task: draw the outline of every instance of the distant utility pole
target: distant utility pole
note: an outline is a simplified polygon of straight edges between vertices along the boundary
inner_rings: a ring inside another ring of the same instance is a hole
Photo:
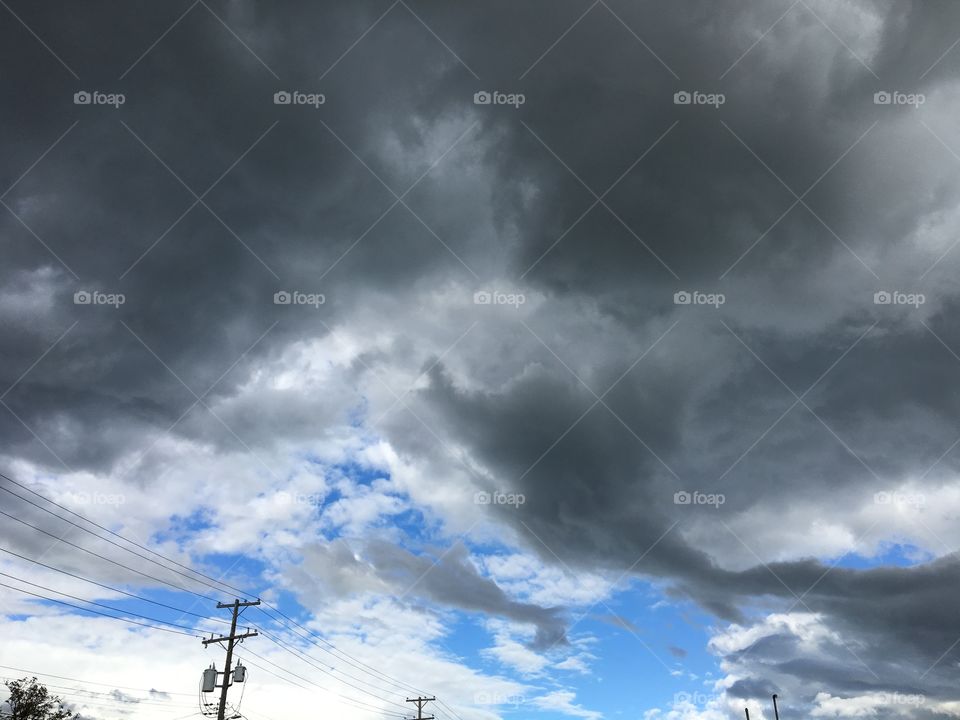
[[[434,720],[434,715],[425,716],[422,714],[424,705],[428,702],[436,701],[436,697],[419,697],[411,699],[409,698],[405,701],[411,703],[416,703],[417,707],[417,716],[414,720]]]
[[[232,608],[232,616],[230,636],[211,637],[202,641],[203,645],[207,646],[213,643],[219,643],[226,642],[226,655],[217,720],[225,720],[226,705],[228,690],[231,684],[232,655],[236,644],[246,638],[259,635],[256,631],[248,632],[240,635],[236,635],[236,626],[240,608],[259,605],[261,600],[241,602],[238,598],[232,603],[217,603],[217,609]]]

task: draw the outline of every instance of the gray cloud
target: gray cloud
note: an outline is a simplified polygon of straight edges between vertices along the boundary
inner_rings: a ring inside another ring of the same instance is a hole
[[[773,635],[750,652],[753,676],[730,688],[736,698],[768,691],[765,671],[845,692],[909,687],[944,698],[960,629],[941,601],[957,579],[952,554],[912,568],[830,569],[831,554],[788,539],[770,549],[781,511],[841,525],[871,505],[874,493],[914,480],[931,495],[956,477],[958,331],[952,230],[958,191],[953,94],[960,52],[952,52],[960,10],[945,3],[798,5],[779,21],[783,9],[736,1],[722,11],[701,0],[651,7],[611,1],[597,6],[551,49],[584,9],[570,5],[496,3],[467,8],[429,2],[398,6],[342,61],[337,58],[387,8],[379,6],[268,8],[248,3],[209,3],[250,47],[246,48],[200,6],[124,76],[117,79],[187,6],[122,10],[96,3],[70,15],[14,2],[17,11],[80,76],[79,82],[16,22],[0,30],[2,53],[11,66],[31,68],[1,81],[12,102],[0,115],[8,187],[77,119],[77,126],[3,197],[29,230],[4,209],[0,219],[4,256],[1,354],[5,456],[46,467],[119,472],[134,486],[150,487],[161,460],[120,461],[166,432],[225,454],[335,437],[340,427],[383,409],[374,378],[411,363],[429,373],[407,402],[437,438],[399,411],[377,427],[400,452],[442,474],[451,462],[439,441],[462,450],[476,489],[522,491],[528,503],[490,512],[550,562],[632,569],[663,581],[676,598],[690,598],[725,620],[751,624],[759,611],[789,607],[799,596],[842,639],[834,657],[811,657],[789,636]],[[248,382],[280,366],[288,348],[326,338],[333,327],[363,336],[393,319],[403,338],[352,358],[326,403]],[[417,589],[431,601],[536,625],[541,649],[565,636],[560,610],[518,603],[476,573],[459,547],[426,574]],[[373,542],[361,566],[339,545],[311,571],[344,593],[413,582],[434,560]],[[444,289],[459,299],[493,283],[531,295],[522,322],[452,310]],[[123,110],[74,106],[71,95],[82,87],[126,92]],[[318,110],[273,105],[273,92],[294,88],[326,94]],[[473,106],[473,92],[495,88],[527,95],[518,109]],[[74,306],[74,291],[97,288],[127,295],[121,308]],[[923,109],[876,106],[874,92],[894,89],[928,95]],[[872,303],[881,289],[926,293],[927,302],[915,311]],[[325,293],[318,309],[274,306],[273,293],[284,289]],[[723,108],[676,106],[672,95],[682,89],[725,93]],[[695,289],[727,295],[721,308],[675,306],[674,292]],[[674,504],[680,490],[725,493],[719,509]],[[466,359],[442,351],[477,318]],[[181,417],[207,388],[221,423],[202,404]],[[109,27],[108,49],[84,41]],[[424,173],[402,204],[387,208]],[[205,200],[171,226],[215,182]]]
[[[376,590],[391,592],[399,598],[421,598],[445,607],[456,607],[470,612],[501,617],[517,623],[533,625],[537,631],[530,647],[542,650],[565,644],[565,623],[561,608],[547,608],[511,600],[495,582],[480,575],[470,560],[468,548],[459,543],[447,550],[429,554],[415,554],[392,543],[377,539],[366,542],[359,555],[343,541],[337,540],[325,546],[306,547],[303,566],[292,575],[295,586],[303,595],[308,605],[320,601],[325,594],[346,595]]]

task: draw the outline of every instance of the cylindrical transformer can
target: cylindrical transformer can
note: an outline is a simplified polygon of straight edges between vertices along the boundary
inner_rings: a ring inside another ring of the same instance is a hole
[[[212,666],[204,670],[202,680],[202,692],[213,692],[216,686],[217,674],[216,668]]]

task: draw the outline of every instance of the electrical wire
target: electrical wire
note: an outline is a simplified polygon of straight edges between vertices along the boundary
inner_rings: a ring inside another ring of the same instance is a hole
[[[0,587],[5,587],[34,597],[74,608],[83,611],[135,625],[146,627],[157,630],[193,637],[203,638],[201,631],[194,629],[197,634],[185,632],[168,628],[159,627],[111,615],[63,601],[51,598],[3,583],[0,583]],[[124,611],[113,608],[109,608],[117,612],[124,612]],[[133,612],[128,614],[134,615]],[[66,597],[73,597],[68,595]]]
[[[243,594],[243,590],[234,587],[222,581],[195,570],[186,565],[153,550],[114,531],[58,503],[35,491],[26,485],[0,473],[0,477],[53,505],[122,540],[188,571],[230,589]],[[85,528],[86,532],[93,532]],[[122,548],[130,552],[130,549]],[[25,500],[22,496],[16,495]]]
[[[270,670],[248,660],[247,659],[247,664],[252,667],[254,667],[275,677],[308,692],[312,692],[310,689],[298,683],[281,676]]]
[[[134,541],[52,500],[4,474],[0,473],[1,478],[21,488],[35,496],[96,527],[125,542],[209,581],[207,582],[189,576],[119,544],[52,511],[0,485],[0,489],[41,510],[99,539],[110,543],[118,548],[150,562],[168,571],[221,593],[227,588],[235,591],[248,598],[255,595],[205,574]],[[278,626],[311,643],[320,649],[361,672],[366,673],[379,680],[390,684],[397,688],[411,691],[421,695],[428,694],[409,684],[399,680],[371,666],[346,652],[341,650],[315,632],[307,628],[273,605],[262,601],[264,606],[285,620],[284,623],[261,607],[256,608]],[[0,515],[3,515],[57,540],[127,570],[180,591],[189,593],[205,600],[216,602],[215,598],[188,589],[132,568],[88,549],[58,537],[40,528],[0,510]],[[393,692],[383,687],[363,680],[344,671],[331,666],[331,670],[338,672],[353,680],[386,692]],[[86,578],[77,578],[100,585],[121,593],[130,595],[154,604],[163,604],[133,595],[117,589],[102,585]],[[338,681],[360,690],[382,701],[383,699],[367,691],[352,685],[339,677],[333,677]],[[439,699],[438,703],[458,719],[463,720],[446,703]],[[225,623],[228,621],[211,618],[190,612],[185,613],[207,619]],[[307,633],[307,637],[294,630],[292,625]],[[45,566],[66,574],[71,574],[56,568]],[[48,598],[53,601],[76,607],[69,604]],[[109,608],[117,612],[124,612],[113,608]],[[10,588],[24,592],[17,588]],[[29,558],[23,558],[33,562]],[[165,630],[167,628],[155,628]],[[332,675],[329,671],[324,671]]]
[[[272,666],[277,668],[284,672],[324,691],[355,707],[362,709],[373,710],[397,717],[405,717],[401,714],[393,711],[389,711],[357,699],[344,696],[311,680],[289,670],[247,649],[245,652]]]
[[[273,611],[307,633],[308,637],[295,633],[300,637],[307,640],[326,652],[354,667],[375,676],[380,676],[398,688],[416,693],[420,695],[426,695],[427,693],[377,670],[344,652],[339,650],[321,636],[305,627],[295,620],[291,618],[277,608],[264,603]],[[258,610],[280,624],[277,620],[264,610],[258,607]],[[333,650],[328,649],[310,638],[315,638]],[[340,656],[346,656],[347,660]]]
[[[37,531],[59,540],[70,546],[111,563],[130,571],[141,575],[155,581],[168,586],[173,587],[178,590],[188,592],[204,599],[214,601],[215,599],[200,593],[196,593],[172,584],[154,576],[142,572],[106,557],[100,554],[78,545],[69,541],[58,538],[51,533],[2,511],[0,511],[0,515],[6,516]],[[309,637],[305,637],[287,626],[287,629],[291,630],[295,634],[312,643],[322,650],[355,667],[362,670],[364,666],[368,668],[370,667],[358,660],[351,662],[345,660],[340,655],[348,655],[340,651],[333,652],[324,647]],[[319,636],[305,628],[299,623],[288,616],[277,608],[269,607],[276,613],[284,617],[290,622],[307,632],[314,637],[323,639]],[[421,691],[408,685],[399,684],[390,677],[391,682],[399,687],[410,689],[420,694],[425,694]],[[284,625],[265,611],[261,610],[262,613],[279,625]],[[73,525],[84,531],[94,535],[94,537],[101,537],[81,526],[71,523]],[[339,671],[348,677],[359,682],[365,682],[343,671]],[[386,676],[384,674],[371,668],[368,672],[372,671],[371,674],[375,673]],[[385,690],[386,689],[369,683],[365,683],[372,687],[376,687],[381,690]],[[0,474],[0,477],[9,480],[5,475]],[[332,644],[324,640],[326,644],[333,648]],[[354,658],[347,656],[351,661]],[[126,549],[121,546],[117,546],[122,549]],[[133,553],[141,557],[143,557],[137,553]],[[219,621],[225,623],[228,621]],[[191,614],[197,615],[194,613],[188,613]],[[351,683],[344,683],[349,685]]]
[[[340,678],[334,676],[332,672],[313,662],[310,656],[297,649],[294,649],[259,628],[260,633],[266,638],[282,649],[298,658],[323,673],[331,676],[335,680],[351,687],[380,701],[403,707],[391,700],[377,695],[369,691],[347,682]]]
[[[130,571],[159,583],[173,587],[180,591],[187,592],[203,599],[213,602],[217,602],[216,598],[208,596],[173,585],[169,582],[130,567],[83,547],[64,539],[1,510],[0,514],[52,538],[60,542]]]
[[[206,584],[182,573],[166,566],[148,557],[128,548],[125,548],[114,541],[97,534],[58,514],[6,488],[0,486],[0,491],[6,492],[31,505],[67,523],[72,526],[85,531],[104,541],[121,549],[156,565],[168,571],[187,578],[193,582],[201,584]],[[180,586],[180,589],[186,591],[186,588]]]
[[[1,547],[0,552],[4,552],[19,558],[66,575],[117,593],[165,608],[213,622],[217,622],[229,625],[230,621],[225,620],[221,618],[216,618],[207,616],[137,595],[96,581],[44,563],[27,557]]]
[[[349,654],[339,650],[321,636],[310,630],[291,618],[281,611],[264,602],[263,604],[295,625],[327,645],[335,651],[328,650],[313,640],[293,631],[295,635],[315,645],[322,650],[342,660],[338,653],[345,655],[351,660],[355,660]],[[388,675],[377,670],[357,659],[356,663],[350,662],[347,663],[361,670],[365,667],[370,669],[366,672],[371,675],[384,677],[396,687],[414,692],[415,694],[425,696],[429,694],[412,686],[397,680]],[[433,711],[442,717],[451,715],[458,720],[463,720],[450,706],[438,697],[436,702],[445,709]],[[391,690],[364,681],[341,670],[337,670],[331,666],[331,670],[343,673],[348,677],[370,686],[389,693]],[[283,625],[260,607],[255,605],[255,608],[279,625]],[[270,639],[265,631],[258,627],[257,629],[266,637]],[[345,682],[336,676],[335,679],[341,682]],[[330,673],[321,668],[317,668],[324,672]]]
[[[425,696],[429,694],[410,685],[397,680],[386,674],[381,672],[344,652],[339,650],[328,641],[291,618],[278,609],[271,606],[267,603],[262,603],[295,625],[327,645],[335,651],[328,650],[313,640],[293,631],[295,635],[315,645],[322,650],[342,660],[338,653],[345,655],[351,660],[356,660],[356,663],[348,662],[351,666],[356,667],[362,671],[364,667],[369,668],[368,673],[375,676],[379,675],[387,679],[396,687],[414,692],[415,694]],[[451,715],[458,720],[463,720],[448,704],[437,698],[437,703],[446,709],[438,712],[441,716]],[[392,692],[384,688],[361,680],[341,670],[336,670],[350,678],[384,691]],[[260,606],[255,606],[255,608],[279,625],[283,625],[268,613],[266,613]],[[257,629],[267,638],[267,633],[258,627]],[[341,682],[345,682],[339,678],[334,678]],[[336,669],[331,666],[332,671]]]
[[[362,671],[368,672],[373,675],[382,677],[392,684],[405,690],[410,690],[419,694],[425,694],[425,692],[405,683],[401,683],[395,679],[350,656],[346,653],[338,650],[330,643],[306,628],[277,608],[265,603],[271,610],[314,637],[318,638],[329,646],[333,651],[327,649],[311,640],[310,641],[322,650]],[[32,490],[26,486],[0,473],[0,477],[16,485],[62,509],[94,525],[103,529],[112,534],[145,550],[176,564],[180,564],[163,555],[138,544],[90,520],[84,516],[69,509]],[[6,488],[0,486],[0,490],[7,492],[24,501],[84,531],[96,537],[107,541],[123,550],[130,552],[138,557],[146,559],[164,568],[172,571],[171,569],[155,561],[109,540],[57,514],[52,512]],[[64,540],[61,540],[69,545],[136,573],[160,583],[170,586],[182,591],[189,592],[197,596],[210,601],[215,601],[215,599],[200,593],[196,593],[171,583],[141,572],[112,560],[92,551]],[[54,537],[52,534],[1,511],[0,514],[4,515],[31,528],[48,535]],[[264,610],[258,608],[261,612],[269,617],[275,622],[282,624]],[[231,588],[245,595],[252,595],[248,593],[238,588]],[[344,672],[345,675],[359,682],[364,682]],[[204,574],[190,570],[202,576]],[[232,587],[225,583],[221,583],[227,587]],[[208,587],[212,587],[207,583]],[[220,621],[225,623],[228,621]]]
[[[176,695],[192,697],[191,693],[178,693],[178,692],[139,688],[103,683],[47,673],[42,673],[37,671],[9,666],[0,665],[0,668],[17,672],[25,673],[29,676],[52,677],[57,679],[64,680],[92,685],[102,686],[120,690],[129,690],[143,692],[153,692],[162,693],[168,695]]]
[[[130,700],[123,700],[109,693],[99,693],[81,688],[69,687],[54,685],[45,683],[43,687],[56,689],[55,695],[78,695],[81,697],[89,697],[94,700],[103,699],[109,701],[114,701],[131,705],[138,704],[143,704],[159,706],[171,708],[185,708],[191,706],[184,704],[177,704],[168,702],[151,700],[140,698],[130,698]],[[6,678],[0,677],[0,681],[15,681],[19,678]]]
[[[117,537],[150,553],[214,582],[236,591],[246,596],[252,596],[253,594],[194,570],[162,554],[157,552],[103,526],[31,489],[27,486],[1,473],[0,477],[55,506]],[[385,673],[383,673],[342,651],[337,650],[333,645],[280,610],[262,600],[264,605],[288,621],[321,641],[333,649],[332,654],[342,660],[341,654],[349,659],[352,666],[389,681],[399,687],[420,694],[426,694],[424,691],[395,679]],[[106,540],[88,529],[78,525],[6,488],[0,486],[0,490],[7,492],[34,506],[59,518],[84,531]],[[142,558],[141,555],[121,546],[117,546]],[[266,611],[258,607],[260,611],[275,621]],[[149,560],[165,568],[170,569],[155,561]],[[200,595],[206,599],[211,600],[213,599]]]
[[[163,620],[153,618],[129,611],[116,608],[94,601],[79,597],[38,584],[8,573],[0,572],[0,576],[7,577],[22,583],[75,600],[136,617],[183,629],[201,632],[198,629]]]

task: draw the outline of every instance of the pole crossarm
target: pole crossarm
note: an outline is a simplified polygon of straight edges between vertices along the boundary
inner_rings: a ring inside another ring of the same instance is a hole
[[[429,715],[427,716],[423,715],[423,708],[426,703],[435,701],[436,697],[422,697],[418,696],[417,698],[407,698],[405,702],[414,703],[417,705],[417,717],[408,720],[435,720],[435,715]]]
[[[255,601],[242,601],[242,602],[238,600],[232,603],[227,603],[217,602],[217,608],[220,609],[237,607],[241,607],[256,606],[261,604],[261,601],[259,599]]]
[[[238,641],[250,637],[254,637],[258,635],[258,631],[251,631],[241,635],[227,636],[223,636],[215,638],[211,638],[202,640],[202,644],[206,646],[212,643],[218,643],[231,640]]]

